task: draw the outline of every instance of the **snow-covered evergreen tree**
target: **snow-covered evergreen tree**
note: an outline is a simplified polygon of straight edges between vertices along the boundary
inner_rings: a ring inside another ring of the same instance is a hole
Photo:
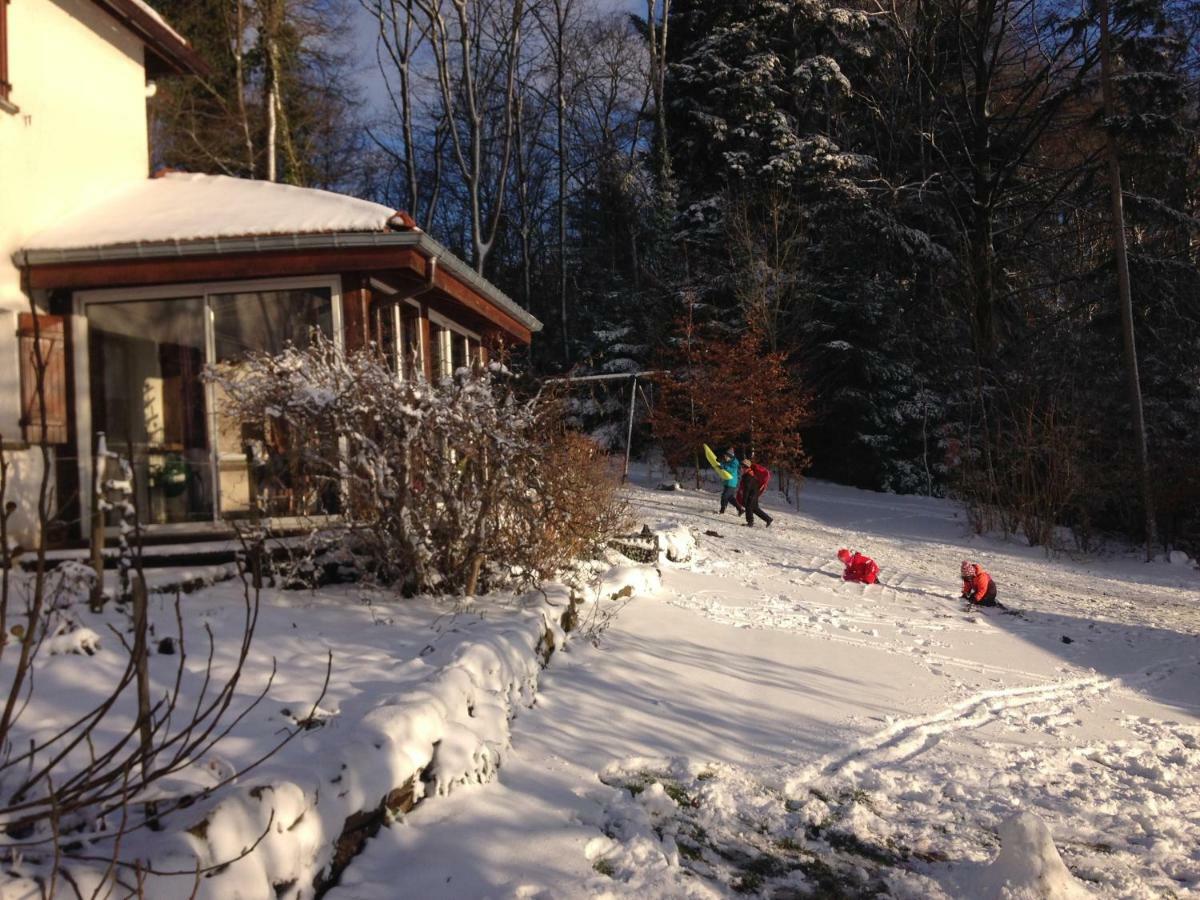
[[[752,0],[728,3],[691,1],[677,7],[676,57],[671,68],[672,138],[680,197],[677,233],[689,250],[691,285],[698,287],[714,314],[738,329],[743,321],[762,328],[772,347],[790,353],[814,391],[814,421],[807,438],[816,473],[869,487],[929,491],[938,477],[931,469],[929,445],[938,443],[935,394],[928,389],[930,348],[938,329],[921,329],[931,318],[920,307],[928,301],[929,270],[949,257],[917,224],[904,221],[904,211],[881,181],[875,159],[859,150],[868,134],[853,85],[873,66],[871,21],[862,11],[824,0]],[[941,453],[934,448],[935,470]]]

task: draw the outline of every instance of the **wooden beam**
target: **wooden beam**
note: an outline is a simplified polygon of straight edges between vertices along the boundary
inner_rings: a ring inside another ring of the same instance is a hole
[[[421,304],[420,311],[420,316],[418,320],[420,331],[420,337],[422,352],[422,363],[426,379],[432,381],[433,377],[433,359],[432,336],[427,304]]]
[[[342,298],[345,345],[347,351],[364,349],[370,341],[369,309],[371,294],[368,278],[360,274],[347,274],[342,276]]]
[[[35,265],[26,269],[30,289],[85,289],[283,277],[340,273],[392,273],[407,280],[415,274],[420,280],[427,276],[428,260],[414,248],[367,247],[176,257]],[[434,279],[434,289],[427,296],[434,308],[457,320],[456,309],[463,309],[501,329],[518,342],[528,345],[533,337],[530,330],[512,316],[492,303],[485,295],[439,266]]]
[[[28,268],[29,287],[35,289],[76,289],[129,286],[326,274],[387,269],[411,269],[423,262],[423,258],[412,249],[370,248],[331,248],[327,250],[283,251],[145,259],[136,259],[38,265]]]

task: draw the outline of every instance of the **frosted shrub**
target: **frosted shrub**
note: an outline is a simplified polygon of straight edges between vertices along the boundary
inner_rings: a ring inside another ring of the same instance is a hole
[[[544,396],[520,397],[499,369],[471,372],[465,369],[437,383],[399,380],[383,360],[370,350],[345,354],[318,334],[308,349],[290,348],[277,356],[259,355],[211,373],[226,395],[226,408],[247,435],[257,436],[259,464],[265,470],[285,460],[290,491],[313,498],[337,496],[338,523],[322,523],[322,530],[340,537],[341,551],[353,554],[361,570],[375,581],[409,590],[475,593],[499,580],[533,585],[600,546],[621,523],[614,485],[596,448],[564,429],[561,402]]]

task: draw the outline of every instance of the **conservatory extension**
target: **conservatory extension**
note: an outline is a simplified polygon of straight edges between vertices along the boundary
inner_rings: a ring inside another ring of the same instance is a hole
[[[268,446],[275,436],[242,428],[225,417],[219,387],[202,376],[210,364],[233,365],[252,351],[278,352],[288,345],[304,347],[317,329],[346,349],[375,346],[402,379],[435,378],[485,361],[501,348],[526,346],[541,323],[421,231],[410,218],[385,207],[327,192],[219,176],[170,174],[144,182],[31,238],[14,257],[45,315],[21,317],[24,423],[31,442],[44,433],[55,449],[55,472],[63,540],[83,538],[78,522],[89,522],[93,473],[97,433],[103,433],[109,450],[133,459],[140,519],[158,531],[204,532],[256,509],[278,519],[324,512],[289,491],[286,467],[271,469],[265,459],[286,459],[286,448]],[[47,361],[45,417],[33,397],[35,330]]]

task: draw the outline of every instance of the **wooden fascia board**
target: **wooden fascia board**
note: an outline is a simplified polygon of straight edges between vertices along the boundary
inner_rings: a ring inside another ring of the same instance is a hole
[[[492,304],[481,294],[440,266],[434,274],[434,293],[443,295],[463,306],[505,331],[525,345],[531,344],[532,334],[528,328]],[[428,278],[428,260],[419,254],[420,258],[419,271],[423,277]]]
[[[139,6],[126,0],[93,0],[96,4],[137,36],[145,45],[151,55],[161,61],[164,66],[176,74],[206,76],[212,74],[208,64],[189,43]]]
[[[190,282],[203,282],[373,271],[406,270],[426,279],[428,259],[414,248],[363,247],[230,254],[29,265],[26,271],[30,289],[81,289],[144,286]],[[434,277],[433,291],[450,299],[503,330],[522,343],[529,344],[533,336],[528,328],[490,302],[486,297],[439,266]]]

